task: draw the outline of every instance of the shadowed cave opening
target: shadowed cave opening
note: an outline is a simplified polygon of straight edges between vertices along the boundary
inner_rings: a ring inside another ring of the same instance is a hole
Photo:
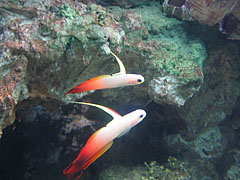
[[[65,105],[55,101],[44,101],[33,99],[35,100],[27,100],[18,105],[16,112],[16,119],[14,124],[6,128],[0,141],[0,180],[20,179],[26,180],[55,179],[68,179],[63,175],[62,170],[68,166],[77,156],[81,148],[94,131],[106,125],[112,119],[102,112],[94,108],[90,108],[85,112],[84,108],[78,105],[72,104]],[[169,151],[166,147],[162,139],[164,134],[173,134],[178,132],[180,126],[185,126],[176,122],[180,120],[175,115],[170,118],[165,118],[170,114],[175,114],[166,111],[167,107],[162,107],[151,102],[145,109],[148,115],[142,122],[125,135],[120,138],[115,140],[111,148],[104,154],[84,172],[83,178],[96,180],[101,172],[105,169],[113,165],[118,164],[126,167],[130,167],[144,164],[144,162],[156,161],[164,163],[169,155],[174,155],[174,152]],[[120,109],[120,114],[125,114],[140,107],[129,105],[130,106],[116,107],[112,109]],[[73,123],[76,119],[80,119],[79,123]]]
[[[7,180],[17,179],[22,180],[46,180],[59,179],[66,180],[67,178],[62,172],[77,156],[81,149],[93,132],[107,124],[112,118],[97,109],[93,108],[84,109],[86,108],[75,104],[63,104],[54,100],[46,101],[42,101],[38,99],[24,101],[17,106],[15,123],[4,130],[2,138],[0,140],[0,180]],[[179,118],[174,107],[168,106],[161,106],[152,102],[145,107],[141,107],[132,105],[122,106],[118,104],[111,108],[123,115],[138,108],[145,109],[147,113],[147,117],[138,125],[125,135],[120,138],[115,140],[111,148],[91,165],[83,174],[81,179],[86,180],[96,180],[103,171],[115,165],[119,165],[126,168],[132,168],[139,165],[144,167],[144,162],[156,161],[160,164],[166,163],[169,156],[181,157],[187,155],[181,154],[177,149],[170,148],[165,139],[167,136],[185,132],[186,128],[186,124]],[[216,167],[219,174],[222,177],[229,168],[234,160],[234,152],[230,150],[237,145],[239,136],[237,136],[221,158],[216,162]],[[239,117],[239,99],[236,107],[232,114],[220,125],[224,130],[227,126],[231,126],[231,121]],[[226,162],[222,165],[219,161]]]

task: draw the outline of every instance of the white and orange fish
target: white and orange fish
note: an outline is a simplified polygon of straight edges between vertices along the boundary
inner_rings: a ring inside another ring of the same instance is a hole
[[[114,139],[120,137],[129,131],[133,127],[135,126],[145,118],[146,114],[144,110],[139,109],[127,114],[122,116],[113,110],[104,106],[99,105],[90,103],[80,102],[73,102],[75,103],[88,105],[96,107],[101,109],[112,116],[113,120],[104,127],[98,130],[90,137],[85,145],[81,150],[78,156],[67,168],[63,170],[63,173],[69,178],[73,180],[80,178],[84,171],[98,158],[111,147]]]
[[[77,93],[84,92],[92,90],[96,90],[103,89],[112,88],[123,87],[127,86],[136,85],[140,84],[144,82],[144,78],[142,75],[136,74],[126,74],[126,71],[124,66],[122,62],[114,53],[110,51],[110,52],[116,59],[118,63],[120,68],[120,71],[121,72],[110,75],[101,75],[86,81],[82,83],[65,93],[64,94],[64,95]]]

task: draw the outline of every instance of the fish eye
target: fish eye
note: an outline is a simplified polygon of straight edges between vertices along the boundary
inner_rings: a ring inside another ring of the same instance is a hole
[[[143,114],[142,114],[138,117],[141,118],[143,117]]]
[[[142,79],[137,79],[138,82],[142,82]]]

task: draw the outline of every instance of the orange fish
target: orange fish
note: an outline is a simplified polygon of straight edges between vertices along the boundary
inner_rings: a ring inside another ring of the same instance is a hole
[[[126,74],[126,71],[124,66],[122,62],[114,53],[110,51],[110,52],[116,59],[118,63],[120,68],[120,72],[115,74],[109,75],[101,75],[86,81],[82,83],[65,93],[64,94],[64,95],[77,93],[84,92],[92,90],[104,89],[109,88],[113,88],[122,87],[140,84],[144,82],[144,78],[142,75],[134,74]]]
[[[73,180],[77,180],[90,165],[105,152],[110,148],[113,143],[113,139],[120,137],[129,131],[133,127],[143,120],[147,113],[143,110],[139,109],[127,114],[124,116],[122,116],[113,110],[104,106],[99,105],[90,103],[80,102],[73,102],[75,103],[88,105],[96,107],[101,109],[112,116],[113,120],[111,121],[104,127],[95,132],[88,140],[84,147],[81,150],[78,156],[67,168],[63,170],[63,173],[69,178]]]

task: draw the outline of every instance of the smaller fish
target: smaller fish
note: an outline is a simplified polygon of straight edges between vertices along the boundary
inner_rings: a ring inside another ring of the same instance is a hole
[[[118,63],[120,68],[120,71],[121,72],[110,75],[101,75],[86,81],[82,83],[65,93],[64,94],[64,95],[77,93],[84,92],[92,90],[105,89],[109,88],[113,88],[129,86],[136,85],[140,84],[144,82],[144,78],[142,75],[136,74],[126,74],[126,71],[124,66],[122,62],[114,53],[110,51],[110,52],[116,59]]]
[[[124,116],[122,116],[113,110],[104,106],[99,105],[90,103],[80,102],[72,102],[74,103],[88,105],[96,107],[104,111],[113,117],[113,120],[111,121],[104,127],[95,132],[88,140],[84,147],[81,150],[78,156],[68,167],[63,170],[63,172],[69,179],[75,180],[79,179],[82,175],[84,170],[85,170],[98,158],[111,147],[114,139],[120,137],[128,132],[131,128],[135,126],[139,123],[145,118],[146,114],[144,110],[139,109],[129,113]]]

